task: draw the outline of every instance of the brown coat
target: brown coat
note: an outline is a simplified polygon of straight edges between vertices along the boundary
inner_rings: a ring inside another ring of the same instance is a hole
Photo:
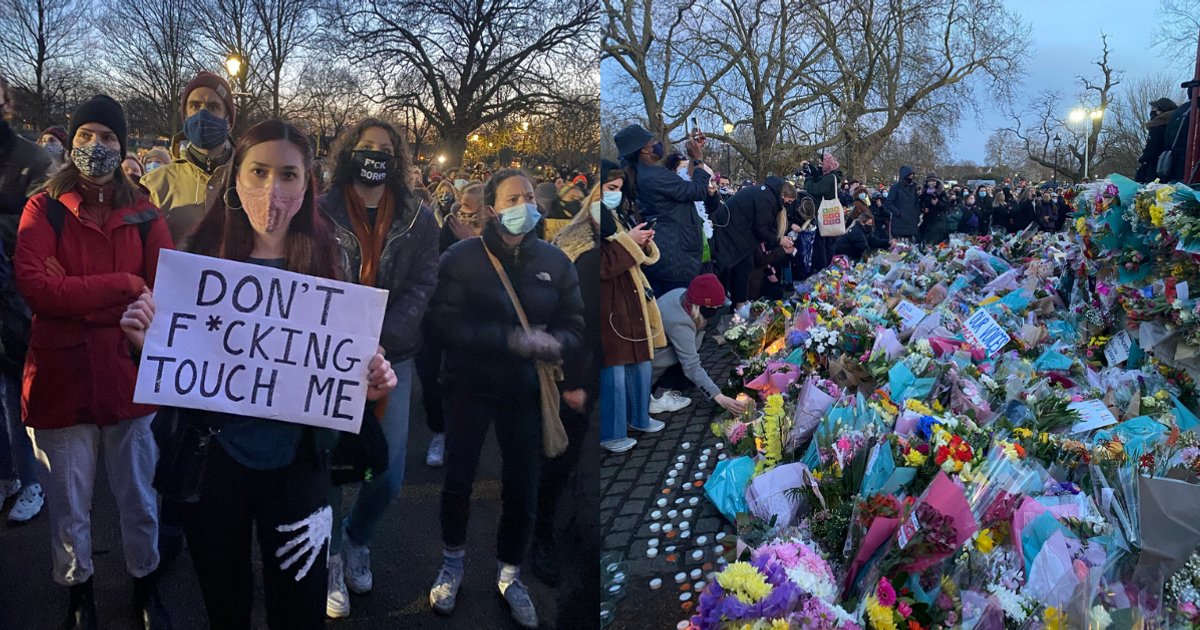
[[[665,347],[667,343],[658,307],[654,298],[647,298],[649,284],[641,269],[642,265],[652,265],[659,260],[658,248],[651,242],[646,250],[638,246],[626,232],[621,231],[601,241],[601,333],[605,367],[633,364],[650,361],[656,348]]]

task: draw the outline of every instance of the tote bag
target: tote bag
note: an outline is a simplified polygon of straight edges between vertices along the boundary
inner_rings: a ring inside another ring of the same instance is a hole
[[[824,237],[840,236],[846,234],[845,211],[838,198],[837,194],[838,186],[836,178],[834,178],[834,188],[835,194],[833,199],[823,199],[818,208],[818,226],[820,235]]]

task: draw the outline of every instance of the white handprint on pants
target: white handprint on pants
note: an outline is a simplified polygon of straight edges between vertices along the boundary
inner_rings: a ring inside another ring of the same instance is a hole
[[[330,540],[332,528],[332,511],[330,506],[324,506],[305,518],[295,523],[276,526],[278,532],[299,532],[296,536],[279,548],[275,554],[276,558],[285,558],[281,564],[281,569],[285,571],[302,559],[305,561],[298,571],[294,581],[298,582],[304,578],[314,563],[317,556],[324,549],[327,560],[328,552],[327,544]]]

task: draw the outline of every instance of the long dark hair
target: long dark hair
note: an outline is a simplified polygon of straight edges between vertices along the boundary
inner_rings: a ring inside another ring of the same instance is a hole
[[[337,247],[331,227],[322,217],[316,207],[317,182],[313,168],[314,152],[309,138],[293,125],[280,120],[268,120],[254,126],[240,136],[217,194],[208,207],[203,218],[188,239],[188,249],[194,253],[243,262],[248,260],[253,249],[254,231],[237,195],[236,185],[237,175],[245,155],[251,147],[265,142],[283,140],[292,143],[303,155],[307,184],[301,208],[289,225],[285,245],[286,270],[327,278],[338,278]],[[238,205],[234,207],[227,206],[227,199]]]
[[[333,144],[330,153],[332,162],[330,188],[344,189],[353,183],[352,154],[361,137],[369,128],[382,128],[388,135],[393,147],[393,164],[386,182],[396,199],[405,199],[410,191],[411,165],[409,161],[409,149],[404,137],[391,123],[378,118],[365,118],[339,135]]]

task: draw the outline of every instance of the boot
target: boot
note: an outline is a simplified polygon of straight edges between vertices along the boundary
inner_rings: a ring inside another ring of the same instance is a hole
[[[69,587],[69,610],[66,618],[61,626],[62,630],[97,630],[98,626],[92,579],[90,577],[87,581]]]
[[[531,550],[530,565],[535,576],[548,586],[557,587],[561,579],[561,572],[553,539],[543,539],[535,537]]]
[[[172,630],[172,624],[157,590],[157,571],[144,577],[134,579],[134,609],[138,625],[146,630]]]

